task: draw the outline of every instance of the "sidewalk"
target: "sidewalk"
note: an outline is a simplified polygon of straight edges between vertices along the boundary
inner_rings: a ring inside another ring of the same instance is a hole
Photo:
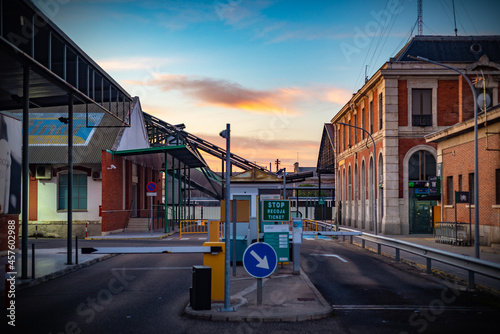
[[[475,258],[475,251],[474,244],[471,246],[457,246],[448,244],[440,243],[435,242],[433,234],[423,234],[401,235],[388,235],[378,234],[387,237],[412,243],[453,253],[469,256]],[[492,247],[480,246],[480,259],[496,263],[500,263],[500,249]]]

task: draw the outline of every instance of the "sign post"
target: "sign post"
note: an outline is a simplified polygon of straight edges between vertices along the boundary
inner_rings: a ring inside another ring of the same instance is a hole
[[[149,182],[146,187],[147,191],[147,196],[151,198],[150,219],[150,234],[153,235],[153,197],[157,196],[157,193],[155,192],[157,188],[156,184],[153,182]]]
[[[469,244],[472,244],[471,237],[472,239],[471,230],[471,214],[470,197],[470,193],[467,191],[455,191],[455,242],[457,242],[457,236],[458,232],[457,223],[457,204],[462,203],[469,204]]]
[[[293,220],[293,274],[300,274],[300,245],[302,244],[303,220],[299,218]]]
[[[245,269],[249,274],[257,279],[257,304],[262,305],[262,278],[270,276],[276,268],[277,264],[277,255],[274,249],[267,243],[260,242],[258,243],[254,243],[247,247],[243,255],[243,264]]]

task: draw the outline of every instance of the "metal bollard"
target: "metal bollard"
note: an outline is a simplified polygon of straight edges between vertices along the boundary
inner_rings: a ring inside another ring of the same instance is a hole
[[[75,264],[78,265],[78,236],[75,236]]]
[[[32,279],[35,279],[35,245],[33,242],[32,247]]]

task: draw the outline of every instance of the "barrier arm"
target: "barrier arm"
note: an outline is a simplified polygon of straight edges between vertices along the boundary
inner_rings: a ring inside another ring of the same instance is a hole
[[[216,246],[195,246],[191,247],[99,247],[95,248],[91,247],[87,248],[81,248],[82,254],[149,254],[172,253],[210,253],[212,254],[222,252],[222,247]]]

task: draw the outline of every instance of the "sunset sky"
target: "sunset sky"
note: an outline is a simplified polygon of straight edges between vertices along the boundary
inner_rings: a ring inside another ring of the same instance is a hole
[[[301,1],[295,0],[229,0],[185,1],[112,0],[104,1],[72,0],[34,1],[51,19],[93,59],[133,96],[139,96],[143,110],[173,124],[184,123],[187,131],[224,147],[225,143],[217,134],[231,123],[232,152],[268,168],[278,158],[289,171],[298,158],[301,166],[316,166],[323,124],[329,121],[363,84],[365,75],[371,76],[416,33],[417,0],[336,1],[332,0]],[[500,1],[486,0],[469,1],[457,0],[455,6],[458,35],[500,34]],[[427,1],[423,0],[423,34],[428,35],[454,35],[452,0]],[[220,170],[220,165],[214,165],[213,170]]]

